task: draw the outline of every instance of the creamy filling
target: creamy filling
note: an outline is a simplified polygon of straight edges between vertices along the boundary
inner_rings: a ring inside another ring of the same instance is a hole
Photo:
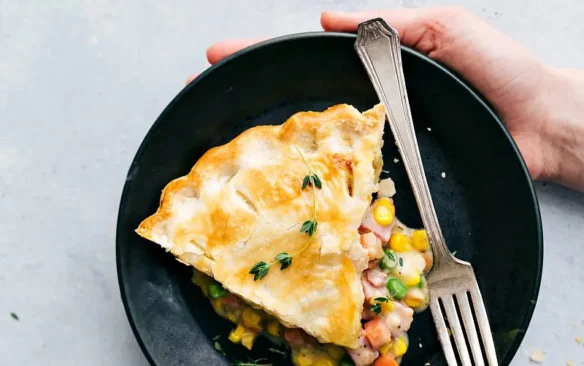
[[[299,366],[369,366],[395,366],[400,362],[409,345],[407,334],[413,320],[414,313],[425,310],[428,305],[428,290],[424,275],[428,272],[432,265],[433,258],[425,231],[409,229],[395,218],[395,207],[390,197],[396,192],[392,180],[382,180],[380,186],[379,197],[373,202],[365,215],[360,230],[361,244],[368,254],[369,260],[368,269],[363,272],[361,280],[365,300],[362,318],[363,329],[357,349],[347,349],[331,344],[322,344],[299,328],[287,328],[281,325],[278,320],[262,311],[253,308],[236,296],[229,293],[211,278],[195,270],[193,280],[210,299],[213,307],[219,315],[238,325],[228,336],[231,342],[239,344],[251,350],[258,335],[264,335],[275,341],[285,340],[289,347],[293,363]]]

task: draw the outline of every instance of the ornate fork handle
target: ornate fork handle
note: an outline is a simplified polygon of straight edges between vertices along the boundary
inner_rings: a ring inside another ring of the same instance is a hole
[[[411,183],[421,215],[422,220],[427,232],[434,254],[434,269],[438,268],[441,262],[453,260],[443,237],[425,176],[413,125],[406,89],[402,66],[400,43],[398,32],[381,19],[377,18],[361,23],[358,29],[358,34],[355,48],[364,65],[378,95],[385,105],[389,124],[395,138]]]

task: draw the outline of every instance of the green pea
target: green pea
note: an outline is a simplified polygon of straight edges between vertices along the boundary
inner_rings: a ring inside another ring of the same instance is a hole
[[[397,259],[396,255],[394,251],[388,248],[384,249],[385,254],[381,260],[380,262],[380,266],[382,269],[386,269],[390,270],[394,269],[397,265]]]
[[[402,299],[406,295],[408,288],[402,281],[397,278],[393,277],[388,280],[387,287],[389,291],[391,297],[397,299]]]
[[[227,292],[220,284],[216,283],[210,283],[208,289],[208,293],[210,298],[214,300],[222,297],[226,295],[228,293]]]
[[[349,356],[345,355],[341,360],[339,366],[354,366],[354,363]]]

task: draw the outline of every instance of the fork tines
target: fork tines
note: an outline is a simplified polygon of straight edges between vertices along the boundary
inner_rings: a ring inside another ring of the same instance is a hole
[[[458,365],[469,366],[473,365],[484,366],[487,359],[490,366],[498,365],[491,332],[482,297],[473,272],[471,278],[461,278],[443,279],[429,286],[430,290],[430,305],[440,342],[441,342],[448,365]],[[454,345],[458,354],[457,358],[454,349]],[[454,340],[453,346],[451,336]]]

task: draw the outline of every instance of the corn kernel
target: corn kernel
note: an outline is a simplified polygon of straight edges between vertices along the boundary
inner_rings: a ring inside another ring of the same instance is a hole
[[[329,344],[325,346],[325,347],[327,354],[333,358],[335,360],[339,360],[343,357],[345,353],[342,348],[335,345]]]
[[[391,350],[391,352],[395,358],[397,358],[403,356],[406,352],[408,347],[406,343],[403,338],[399,337],[393,344]]]
[[[424,292],[420,289],[416,288],[412,288],[410,289],[409,289],[406,295],[404,300],[409,307],[414,308],[418,308],[424,304],[425,304],[426,298]]]
[[[313,365],[316,366],[335,366],[336,363],[333,360],[326,356],[322,356],[317,359],[316,360]]]
[[[384,345],[379,348],[379,352],[383,355],[385,355],[389,352],[393,345],[393,342],[390,342]]]
[[[412,308],[417,308],[421,306],[424,302],[424,299],[422,299],[415,297],[406,297],[405,301],[408,306]]]
[[[409,287],[417,286],[420,282],[421,281],[421,277],[420,274],[415,274],[415,275],[410,277],[403,280],[404,284],[408,286]]]
[[[258,331],[262,330],[262,324],[261,326],[262,317],[260,313],[254,309],[250,307],[246,307],[243,311],[242,315],[242,319],[243,323],[247,328],[252,329]]]
[[[405,301],[408,306],[414,309],[421,307],[423,304],[423,300],[413,298],[409,298],[405,300]]]
[[[386,198],[380,198],[375,204],[373,208],[373,216],[375,221],[380,225],[387,225],[391,224],[394,219],[395,213],[395,207],[390,199]]]
[[[235,329],[231,331],[228,339],[233,343],[240,343],[243,335],[246,331],[245,327],[243,325],[239,324]]]
[[[389,242],[391,249],[392,249],[397,252],[406,252],[411,250],[412,246],[409,238],[405,235],[401,233],[394,233],[391,237]]]
[[[417,230],[413,232],[412,237],[412,246],[419,251],[427,251],[429,248],[429,242],[426,230],[421,229],[423,230]]]
[[[269,322],[267,326],[267,332],[272,335],[275,336],[282,336],[282,328],[280,324],[276,319],[269,321]]]
[[[312,366],[314,361],[313,357],[311,355],[301,352],[299,352],[296,356],[295,360],[297,366]]]
[[[256,333],[250,332],[251,331],[246,331],[243,335],[242,337],[241,344],[249,350],[251,350],[255,341],[256,337]]]
[[[368,302],[370,306],[377,305],[375,304],[380,304],[381,308],[381,312],[382,314],[386,314],[394,310],[394,305],[393,301],[389,300],[388,302],[381,302],[374,299],[370,299]]]
[[[395,307],[394,302],[390,300],[386,303],[382,303],[381,306],[381,313],[384,314],[384,315],[393,311]]]

